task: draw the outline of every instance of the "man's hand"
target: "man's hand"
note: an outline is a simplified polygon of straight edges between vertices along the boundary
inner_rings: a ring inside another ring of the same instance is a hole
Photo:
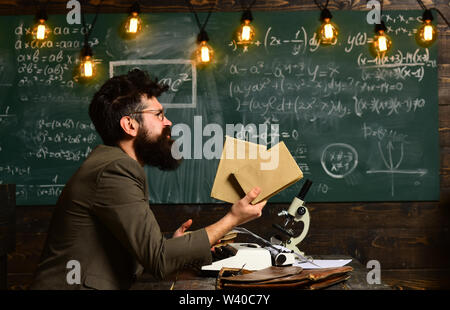
[[[225,216],[215,223],[205,228],[210,242],[210,245],[214,245],[217,241],[236,226],[240,225],[244,223],[248,222],[261,216],[262,210],[268,201],[264,201],[254,205],[250,204],[260,193],[262,189],[256,187],[246,194],[246,196],[234,204],[231,209]]]
[[[246,194],[246,196],[234,204],[233,205],[230,212],[235,218],[237,222],[236,226],[240,225],[257,218],[261,216],[262,210],[268,201],[263,201],[257,204],[253,205],[250,203],[261,193],[261,189],[258,187],[256,187]]]
[[[178,237],[183,236],[185,232],[192,224],[192,219],[189,219],[184,223],[174,232],[173,237],[174,238]]]

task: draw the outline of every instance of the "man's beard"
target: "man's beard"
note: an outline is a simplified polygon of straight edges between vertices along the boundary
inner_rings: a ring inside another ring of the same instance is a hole
[[[148,135],[148,131],[146,127],[141,127],[134,142],[134,148],[137,159],[144,164],[157,167],[161,170],[176,170],[183,160],[181,159],[176,159],[172,156],[171,149],[172,145],[175,141],[170,138],[171,132],[170,127],[164,127],[161,134],[156,141],[150,141]]]

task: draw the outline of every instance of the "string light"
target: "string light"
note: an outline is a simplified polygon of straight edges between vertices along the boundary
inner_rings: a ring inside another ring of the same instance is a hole
[[[190,11],[194,14],[196,21],[198,27],[200,31],[197,37],[197,47],[194,53],[194,57],[197,65],[198,66],[202,67],[212,63],[214,58],[214,52],[211,46],[208,44],[209,38],[205,30],[208,21],[211,15],[213,9],[215,5],[215,1],[211,8],[203,25],[202,26],[200,22],[198,16],[189,0],[185,0],[189,7]]]
[[[338,35],[338,31],[337,26],[333,23],[331,22],[332,16],[331,12],[327,9],[325,8],[321,10],[320,20],[322,21],[322,25],[319,27],[318,32],[319,42],[322,44],[327,45],[336,44]]]
[[[48,18],[46,13],[44,9],[40,9],[42,10],[39,10],[36,16],[36,23],[33,28],[32,33],[33,39],[39,40],[43,40],[47,39],[49,34],[51,31],[46,22]]]
[[[392,46],[392,40],[386,33],[387,29],[383,20],[382,21],[383,11],[383,0],[381,0],[380,7],[380,23],[375,24],[375,30],[374,28],[375,35],[374,35],[372,44],[370,44],[370,51],[374,57],[383,58],[390,50]]]
[[[89,38],[91,34],[96,23],[99,12],[100,7],[103,0],[101,0],[99,4],[96,7],[96,13],[91,25],[88,30],[84,35],[84,44],[80,54],[80,64],[78,68],[77,80],[80,82],[86,82],[93,79],[96,73],[95,60],[93,57],[93,52],[89,44]],[[82,13],[82,23],[84,28],[87,28],[84,16]]]
[[[325,5],[322,4],[315,0],[314,1],[317,6],[321,11],[320,17],[320,21],[322,22],[321,26],[318,28],[316,33],[318,38],[319,44],[324,45],[333,45],[337,43],[338,29],[335,24],[331,22],[332,16],[331,12],[327,8],[329,0],[326,1]]]
[[[239,31],[238,29],[237,38],[237,43],[243,45],[248,45],[252,43],[255,37],[255,30],[252,24],[253,18],[252,14],[250,10],[245,10],[241,18],[241,25]]]
[[[207,31],[201,30],[197,38],[198,46],[196,52],[195,51],[197,64],[201,64],[205,65],[211,63],[212,59],[213,61],[214,52],[210,45],[208,44],[209,38],[206,32]]]
[[[376,55],[377,56],[384,57],[385,54],[388,53],[392,46],[392,41],[390,37],[386,34],[386,27],[383,20],[381,23],[375,25],[375,34],[371,48],[372,54]]]
[[[90,45],[85,45],[82,50],[81,52],[79,74],[80,72],[80,78],[87,79],[89,79],[93,77],[95,72],[95,68],[92,50],[89,46]]]
[[[138,2],[136,2],[138,1],[134,2],[130,9],[130,13],[125,23],[125,30],[126,34],[133,36],[139,33],[141,29],[142,25],[142,21],[140,17],[139,16],[140,10],[140,6]]]
[[[416,33],[416,41],[420,46],[425,47],[431,46],[436,40],[438,35],[438,33],[436,27],[432,24],[433,18],[433,16],[431,10],[427,9],[425,9],[425,10],[422,17],[422,24],[418,29]]]

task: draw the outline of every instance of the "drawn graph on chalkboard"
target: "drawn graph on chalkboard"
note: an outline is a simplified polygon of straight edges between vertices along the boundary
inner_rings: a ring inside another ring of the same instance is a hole
[[[386,156],[382,147],[381,142],[378,142],[378,149],[384,165],[387,169],[371,170],[366,171],[367,174],[381,173],[384,174],[390,174],[391,188],[391,192],[392,198],[395,193],[395,189],[394,174],[405,174],[412,175],[416,174],[421,177],[427,174],[428,170],[420,168],[418,169],[405,169],[403,170],[399,168],[402,163],[404,159],[404,145],[403,141],[400,145],[400,148],[398,160],[394,163],[393,154],[394,150],[396,150],[392,141],[389,141],[386,146]]]
[[[109,71],[110,77],[120,74],[125,74],[133,68],[137,68],[148,71],[152,77],[157,76],[159,83],[169,85],[169,90],[161,95],[158,99],[165,108],[196,108],[197,102],[197,75],[195,63],[191,60],[179,59],[147,59],[145,60],[133,60],[111,61],[109,65]]]

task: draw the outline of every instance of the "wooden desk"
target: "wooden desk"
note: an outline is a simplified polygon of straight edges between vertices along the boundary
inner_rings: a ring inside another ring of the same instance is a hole
[[[157,281],[150,275],[144,273],[131,288],[131,290],[170,290],[171,288],[174,290],[215,290],[216,277],[210,277],[202,276],[200,271],[188,270],[185,271],[179,272],[177,276],[173,276],[166,280],[162,281]],[[348,256],[317,256],[313,255],[313,258],[318,259],[352,259],[352,263],[347,264],[355,269],[351,272],[351,278],[344,282],[338,283],[327,288],[327,290],[390,290],[391,288],[385,284],[368,284],[366,278],[369,270],[358,261]],[[383,276],[381,269],[381,281]]]

